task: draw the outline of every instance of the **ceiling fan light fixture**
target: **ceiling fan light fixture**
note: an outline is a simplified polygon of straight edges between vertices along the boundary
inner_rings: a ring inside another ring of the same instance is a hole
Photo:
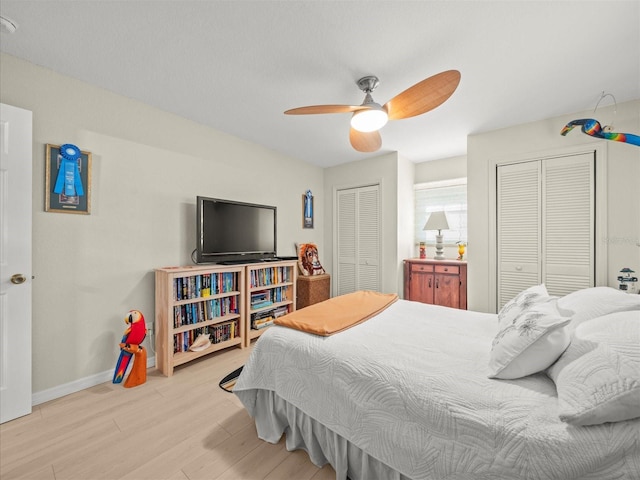
[[[289,115],[297,115],[339,113],[352,113],[349,134],[349,140],[353,148],[360,152],[376,152],[381,146],[382,142],[379,130],[385,125],[389,119],[396,120],[417,116],[434,109],[446,101],[457,88],[460,81],[460,72],[456,70],[448,70],[429,77],[415,84],[394,97],[382,106],[374,101],[371,94],[379,84],[379,79],[375,76],[366,76],[361,78],[356,82],[358,86],[365,94],[365,99],[360,106],[332,104],[328,105],[318,105],[294,108],[283,112]]]
[[[363,132],[369,132],[376,131],[383,127],[388,122],[388,116],[386,111],[382,107],[378,106],[358,111],[353,114],[351,121],[351,126],[356,130]]]

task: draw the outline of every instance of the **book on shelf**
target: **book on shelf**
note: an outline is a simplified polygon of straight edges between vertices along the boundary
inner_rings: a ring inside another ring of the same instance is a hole
[[[262,291],[251,292],[251,309],[253,310],[269,306],[273,304],[272,297],[272,292],[269,290],[260,290]]]
[[[273,314],[274,318],[278,318],[282,316],[287,314],[289,311],[288,307],[286,305],[275,308],[273,311]]]
[[[237,295],[232,296],[201,301],[197,301],[193,303],[174,306],[174,328],[187,325],[195,324],[211,320],[228,315],[239,313]]]
[[[264,302],[256,303],[251,305],[252,310],[255,310],[273,305],[274,304],[270,301],[266,301]]]
[[[274,318],[270,318],[268,319],[254,322],[253,326],[252,324],[252,329],[257,330],[258,330],[271,326],[274,322]]]
[[[208,335],[213,345],[239,337],[239,330],[238,319],[230,321],[189,330],[184,332],[180,332],[173,335],[173,341],[174,353],[187,352],[195,340],[201,335]]]
[[[251,329],[257,330],[272,325],[275,319],[280,317],[289,313],[289,306],[285,305],[265,310],[251,314]]]
[[[256,287],[273,285],[290,281],[290,273],[291,267],[281,266],[277,267],[261,268],[251,271],[250,278],[251,287]]]
[[[179,301],[183,300],[210,297],[212,295],[232,292],[237,291],[238,279],[237,272],[213,272],[209,274],[194,275],[187,277],[178,277],[174,279],[174,298]]]
[[[252,315],[251,321],[251,325],[252,329],[260,329],[273,324],[274,317],[271,311],[263,311]]]

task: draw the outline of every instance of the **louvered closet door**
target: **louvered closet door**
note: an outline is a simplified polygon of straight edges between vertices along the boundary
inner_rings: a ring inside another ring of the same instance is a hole
[[[543,160],[542,173],[543,228],[542,232],[543,246],[542,276],[547,289],[551,295],[561,296],[576,290],[595,285],[594,251],[595,213],[594,167],[595,163],[594,153]]]
[[[497,175],[498,309],[521,291],[533,285],[544,283],[551,295],[561,296],[579,289],[595,286],[595,152],[537,160],[518,164],[498,166]]]
[[[341,295],[356,291],[356,260],[357,214],[356,210],[357,190],[343,190],[337,192],[337,248],[336,252],[337,258],[337,273],[334,277],[334,281],[336,285],[337,295]]]
[[[521,291],[533,285],[541,283],[541,188],[540,184],[541,168],[540,161],[500,166],[497,171],[497,210],[498,272],[498,309]]]
[[[379,189],[378,185],[349,189],[337,191],[337,244],[336,248],[337,262],[337,274],[334,279],[338,295],[365,289],[369,290],[380,291],[380,218]]]

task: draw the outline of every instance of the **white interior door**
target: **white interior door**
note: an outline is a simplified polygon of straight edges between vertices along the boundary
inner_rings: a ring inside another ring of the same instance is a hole
[[[380,198],[378,185],[373,185],[336,191],[336,244],[334,250],[336,256],[334,282],[334,291],[335,295],[341,295],[359,290],[367,290],[380,291],[381,282],[380,267]]]
[[[497,169],[497,209],[498,301],[498,308],[500,308],[521,291],[542,281],[540,264],[542,255],[541,248],[541,190],[540,183],[541,167],[539,161],[502,165]]]
[[[563,158],[557,158],[544,160],[542,166],[543,233],[542,237],[543,267],[542,278],[551,295],[562,296],[576,290],[595,286],[595,154],[590,152]]]
[[[0,283],[0,423],[31,413],[32,396],[31,353],[31,277],[32,171],[32,112],[0,103]]]

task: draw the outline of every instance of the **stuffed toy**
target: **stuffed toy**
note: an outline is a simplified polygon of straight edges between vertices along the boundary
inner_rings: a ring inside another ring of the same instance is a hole
[[[321,275],[326,273],[319,260],[318,249],[316,245],[312,243],[297,244],[298,254],[298,264],[301,272],[304,276]]]
[[[137,310],[130,310],[125,317],[124,322],[130,326],[125,330],[120,346],[121,352],[114,372],[113,383],[121,383],[123,379],[132,356],[134,359],[133,365],[129,376],[125,382],[124,386],[128,388],[142,384],[146,382],[146,349],[141,345],[146,336],[146,324],[143,314]]]

